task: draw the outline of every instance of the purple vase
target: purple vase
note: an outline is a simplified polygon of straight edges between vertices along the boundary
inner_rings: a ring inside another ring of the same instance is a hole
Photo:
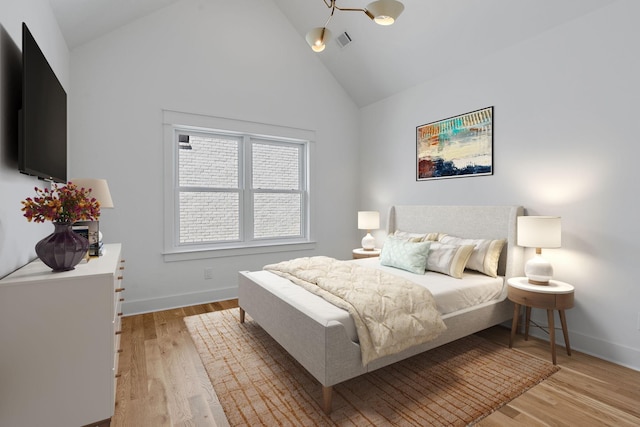
[[[51,268],[55,272],[73,270],[86,254],[89,246],[88,240],[82,236],[74,232],[72,228],[72,224],[68,222],[54,222],[55,229],[53,233],[39,241],[35,247],[36,253],[42,262]]]

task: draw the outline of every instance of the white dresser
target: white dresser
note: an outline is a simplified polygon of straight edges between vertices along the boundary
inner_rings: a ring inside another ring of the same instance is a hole
[[[108,425],[114,411],[119,351],[123,269],[122,249],[120,244],[107,244],[104,255],[78,265],[73,271],[54,273],[38,259],[0,280],[0,426],[23,427],[35,426],[62,427],[94,425]]]

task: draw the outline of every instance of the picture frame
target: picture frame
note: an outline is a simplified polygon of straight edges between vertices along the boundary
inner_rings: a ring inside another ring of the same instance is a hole
[[[477,110],[422,125],[416,127],[416,180],[421,181],[474,176],[493,175],[493,106]]]
[[[88,253],[90,257],[96,257],[100,256],[99,226],[99,221],[78,221],[73,224],[73,229],[86,237],[89,241],[89,246]]]

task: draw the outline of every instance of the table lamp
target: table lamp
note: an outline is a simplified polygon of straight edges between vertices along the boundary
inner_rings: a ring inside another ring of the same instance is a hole
[[[375,211],[358,211],[358,229],[367,230],[367,234],[363,238],[361,242],[363,250],[375,250],[375,239],[370,233],[371,229],[372,230],[378,229],[380,221],[379,218],[379,212]]]
[[[517,243],[519,246],[536,248],[536,255],[525,264],[525,274],[528,279],[529,283],[539,285],[548,285],[549,281],[553,276],[553,268],[551,264],[541,256],[542,248],[557,248],[561,247],[561,218],[556,216],[521,216],[517,218]]]

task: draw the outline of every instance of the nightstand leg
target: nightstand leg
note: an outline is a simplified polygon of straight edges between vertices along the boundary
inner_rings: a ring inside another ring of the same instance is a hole
[[[518,327],[518,322],[520,309],[520,305],[514,303],[514,311],[511,331],[509,343],[509,348],[512,348],[513,343],[517,327]]]
[[[563,310],[559,310],[559,314],[562,326],[566,350],[568,355],[570,356],[571,354],[570,344],[569,340],[567,324],[566,320],[565,311]]]
[[[557,364],[556,359],[555,337],[554,314],[552,309],[547,309],[548,319],[548,325],[550,338],[550,342],[552,357],[552,361],[555,366]]]
[[[525,321],[525,341],[528,341],[529,334],[529,330],[531,314],[531,308],[530,306],[526,306],[525,312],[526,310]]]

